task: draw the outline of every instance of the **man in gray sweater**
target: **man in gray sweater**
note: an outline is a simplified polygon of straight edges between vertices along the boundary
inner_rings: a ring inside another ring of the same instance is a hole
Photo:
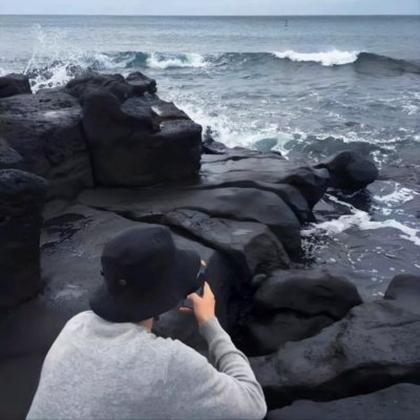
[[[208,284],[204,283],[203,293],[193,293],[203,286],[200,266],[204,264],[195,252],[179,250],[175,245],[169,230],[163,227],[150,226],[132,229],[121,234],[105,246],[102,257],[104,284],[92,296],[90,302],[92,311],[80,313],[68,322],[49,351],[43,366],[38,388],[28,415],[27,419],[262,419],[267,412],[263,393],[244,354],[236,349],[229,336],[221,327],[215,315],[215,298]],[[179,305],[188,296],[192,309],[180,306],[180,310],[193,312],[198,322],[201,335],[207,340],[211,362],[191,348],[176,340],[160,338],[152,333],[153,321],[155,317]]]

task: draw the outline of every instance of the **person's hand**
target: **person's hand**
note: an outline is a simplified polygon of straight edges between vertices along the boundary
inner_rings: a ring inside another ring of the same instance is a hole
[[[192,302],[193,307],[192,311],[190,308],[181,307],[179,311],[186,312],[193,312],[196,318],[199,325],[201,325],[215,317],[215,306],[216,304],[215,297],[208,283],[205,281],[204,286],[203,296],[199,296],[196,292],[188,295],[188,299]]]

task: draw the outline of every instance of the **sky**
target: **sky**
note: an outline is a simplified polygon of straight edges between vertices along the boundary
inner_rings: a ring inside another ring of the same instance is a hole
[[[420,14],[420,0],[15,0],[11,1],[5,0],[0,0],[0,14],[106,14],[141,15],[145,14],[164,15],[243,15],[302,14]]]

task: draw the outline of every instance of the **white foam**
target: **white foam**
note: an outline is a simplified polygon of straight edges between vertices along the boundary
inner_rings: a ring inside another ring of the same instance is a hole
[[[205,59],[202,55],[195,53],[171,54],[151,53],[146,62],[149,67],[155,69],[163,69],[161,70],[172,68],[199,68],[206,67],[207,63]]]
[[[278,58],[283,59],[288,59],[292,61],[299,62],[313,62],[321,64],[325,66],[343,65],[352,63],[356,61],[358,57],[359,53],[358,51],[342,51],[334,49],[332,50],[323,52],[307,53],[298,52],[291,50],[284,51],[280,52],[274,52],[273,55]]]
[[[391,207],[397,205],[403,204],[410,201],[415,198],[418,194],[417,192],[405,187],[401,187],[400,184],[396,184],[395,189],[393,192],[381,196],[377,195],[374,196],[375,201],[379,202]]]
[[[308,229],[302,231],[302,236],[309,236],[316,233],[322,232],[334,236],[352,228],[357,228],[362,231],[367,230],[373,230],[386,228],[390,228],[398,230],[402,233],[400,237],[411,242],[417,246],[420,246],[420,230],[407,226],[397,220],[391,219],[380,221],[373,221],[368,213],[358,209],[347,203],[342,202],[336,198],[332,200],[339,203],[351,209],[352,214],[342,216],[337,219],[320,223],[320,224],[313,225]]]

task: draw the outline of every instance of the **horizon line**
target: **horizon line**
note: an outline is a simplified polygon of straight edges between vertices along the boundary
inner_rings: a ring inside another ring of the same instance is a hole
[[[62,13],[58,14],[54,13],[0,13],[0,16],[60,16],[95,17],[313,17],[311,16],[320,17],[328,16],[333,17],[380,17],[384,16],[405,17],[420,17],[420,13],[412,14],[394,14],[390,13],[368,14],[335,14],[331,13],[323,14],[234,14],[166,14],[113,14],[109,13],[105,14],[90,13],[84,14]]]

